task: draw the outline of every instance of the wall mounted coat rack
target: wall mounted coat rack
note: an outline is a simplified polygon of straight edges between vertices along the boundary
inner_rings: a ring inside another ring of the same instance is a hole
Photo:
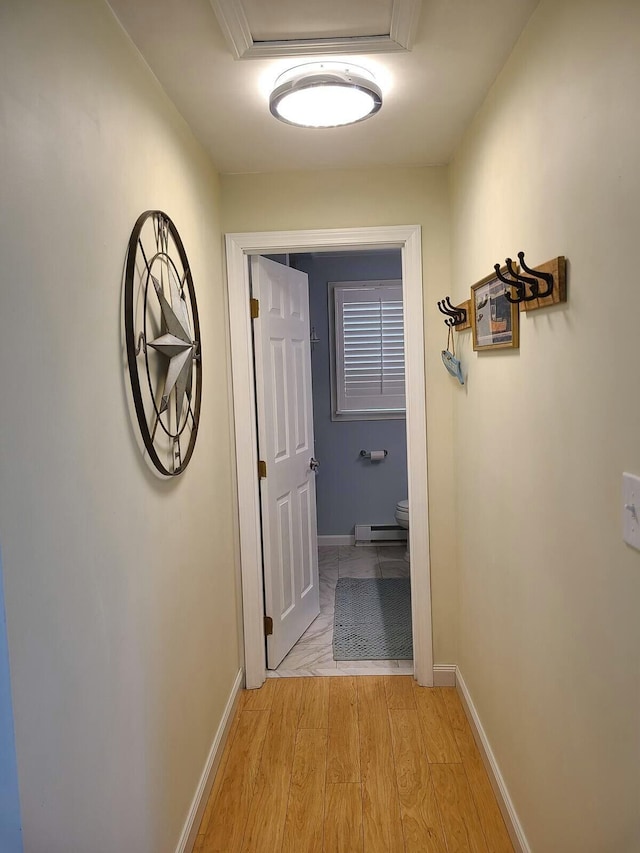
[[[521,267],[527,275],[520,272],[510,257],[505,262],[507,274],[503,273],[499,264],[493,265],[497,278],[508,286],[504,295],[508,302],[518,304],[523,311],[530,311],[566,301],[566,261],[563,255],[536,267],[531,268],[526,264],[523,251],[517,254]]]
[[[458,331],[469,328],[471,324],[469,316],[470,304],[469,300],[458,306],[454,306],[451,302],[448,296],[437,303],[439,310],[446,315],[445,323],[450,327],[456,328]]]

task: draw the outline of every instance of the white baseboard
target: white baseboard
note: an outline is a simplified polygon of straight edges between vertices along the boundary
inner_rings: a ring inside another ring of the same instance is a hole
[[[456,677],[457,669],[456,665],[433,665],[433,683],[434,687],[456,687]]]
[[[227,702],[211,748],[177,847],[175,853],[191,853],[213,784],[223,751],[244,680],[244,672],[241,668],[237,675]]]
[[[353,535],[347,535],[323,535],[317,537],[318,546],[327,546],[354,545],[355,540]]]
[[[456,685],[473,732],[506,826],[516,853],[532,853],[514,807],[505,783],[485,732],[462,675],[458,668],[456,680]]]

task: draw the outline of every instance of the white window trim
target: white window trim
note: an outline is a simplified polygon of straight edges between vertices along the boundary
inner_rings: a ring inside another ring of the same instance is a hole
[[[383,286],[398,286],[402,288],[402,279],[377,280],[343,281],[328,282],[329,347],[330,365],[331,411],[331,421],[362,421],[400,419],[404,420],[406,416],[406,394],[404,409],[387,409],[371,410],[361,409],[352,411],[340,410],[338,387],[338,374],[341,362],[338,352],[338,333],[336,327],[335,294],[336,288],[351,288],[356,289],[371,288]]]

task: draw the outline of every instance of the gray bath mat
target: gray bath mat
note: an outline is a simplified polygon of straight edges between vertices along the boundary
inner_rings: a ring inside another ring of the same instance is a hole
[[[413,659],[410,578],[339,578],[336,586],[333,649],[333,660]]]

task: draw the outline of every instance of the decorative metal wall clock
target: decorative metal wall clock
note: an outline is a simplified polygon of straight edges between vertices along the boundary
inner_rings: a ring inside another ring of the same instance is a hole
[[[134,404],[142,437],[151,462],[162,475],[175,476],[184,471],[192,455],[198,430],[202,382],[199,320],[192,276],[182,241],[172,220],[162,211],[146,211],[138,218],[129,240],[125,276],[124,310],[127,357]]]

